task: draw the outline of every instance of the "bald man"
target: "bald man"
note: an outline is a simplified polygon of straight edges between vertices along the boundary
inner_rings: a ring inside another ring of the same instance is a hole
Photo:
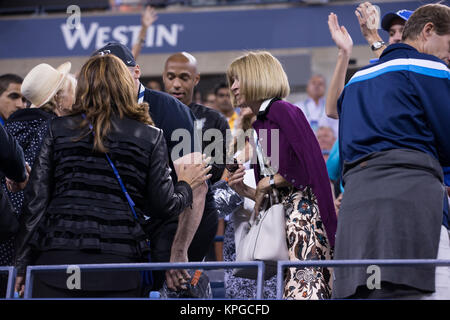
[[[202,137],[202,152],[213,159],[210,182],[213,184],[221,179],[225,167],[226,153],[226,133],[229,128],[228,122],[224,116],[217,111],[194,102],[194,89],[200,80],[200,75],[198,71],[196,58],[187,52],[181,52],[170,55],[166,61],[163,76],[163,81],[166,92],[182,102],[190,108],[197,119],[195,125],[198,135]],[[220,243],[215,243],[214,246],[216,260],[223,261],[223,249]],[[223,235],[223,219],[219,219],[219,226],[217,235]],[[195,238],[193,242],[195,245]]]
[[[220,180],[224,170],[224,166],[226,150],[226,132],[229,127],[228,123],[224,116],[215,110],[193,102],[194,94],[194,89],[201,79],[197,69],[197,62],[194,56],[186,52],[181,52],[170,55],[166,61],[163,76],[163,81],[166,92],[179,100],[190,108],[197,119],[195,126],[196,130],[201,130],[202,135],[202,151],[214,160],[211,171],[212,175],[211,182],[214,183]],[[221,152],[221,154],[217,154],[216,151]],[[214,139],[209,139],[211,135]]]

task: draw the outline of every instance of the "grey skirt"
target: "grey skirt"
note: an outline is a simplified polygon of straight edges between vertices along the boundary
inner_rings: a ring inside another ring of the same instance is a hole
[[[422,152],[403,149],[396,149],[372,154],[355,162],[344,164],[344,175],[345,191],[339,214],[334,259],[436,259],[440,232],[443,216],[443,201],[444,191],[442,170],[437,160]],[[380,267],[380,281],[409,286],[427,292],[435,291],[435,267],[422,266],[384,267]],[[372,273],[368,272],[367,267],[340,267],[334,269],[335,275],[333,293],[333,298],[344,298],[354,294],[358,286],[365,286]]]

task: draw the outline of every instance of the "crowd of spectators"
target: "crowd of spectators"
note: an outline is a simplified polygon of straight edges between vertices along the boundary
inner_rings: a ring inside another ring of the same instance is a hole
[[[266,51],[246,52],[228,66],[223,83],[209,84],[215,90],[201,94],[196,88],[201,79],[196,56],[187,52],[177,52],[167,57],[160,82],[141,83],[141,68],[136,61],[143,43],[139,41],[131,48],[114,41],[95,51],[79,70],[73,70],[69,60],[56,68],[42,62],[29,70],[24,78],[11,74],[0,75],[0,142],[4,151],[0,160],[2,216],[10,212],[20,227],[0,242],[0,265],[17,267],[16,292],[23,297],[27,265],[155,262],[236,261],[236,231],[261,210],[266,197],[276,190],[286,213],[286,241],[291,261],[345,259],[450,259],[449,204],[450,131],[446,123],[450,116],[450,8],[442,4],[423,5],[415,11],[401,10],[385,14],[381,21],[382,29],[389,33],[389,44],[384,42],[369,21],[381,18],[371,3],[365,2],[356,7],[355,16],[375,58],[344,83],[354,41],[335,13],[330,13],[328,23],[330,34],[338,49],[336,65],[329,85],[321,74],[312,75],[306,88],[307,99],[293,103],[287,101],[290,91],[287,75],[278,59]],[[324,267],[288,268],[284,275],[283,299],[377,298],[450,299],[450,267],[415,267],[382,268],[380,290],[371,290],[366,286],[367,274],[364,268],[332,269]],[[176,269],[149,273],[129,272],[90,273],[83,278],[77,291],[67,287],[67,275],[43,274],[35,278],[33,297],[139,297],[164,288],[177,292],[191,284],[192,274],[185,270]],[[237,299],[254,298],[256,281],[237,277],[228,269],[224,274],[225,297]],[[244,201],[231,209],[216,206],[214,192],[225,185]],[[147,6],[142,13],[140,39],[145,39],[148,27],[157,19],[156,10]],[[276,298],[276,276],[265,281],[265,298]],[[5,277],[0,279],[0,290],[4,291]]]

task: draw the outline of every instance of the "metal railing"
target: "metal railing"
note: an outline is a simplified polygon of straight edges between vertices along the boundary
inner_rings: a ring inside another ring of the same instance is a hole
[[[257,284],[256,299],[261,300],[263,297],[263,289],[265,266],[262,261],[250,261],[248,262],[199,262],[177,263],[146,263],[124,264],[77,264],[76,266],[82,271],[110,271],[114,270],[127,271],[167,270],[168,269],[192,269],[199,268],[204,270],[236,268],[257,268]],[[24,297],[26,299],[32,298],[33,282],[35,272],[56,272],[66,270],[76,265],[47,265],[48,266],[28,266],[26,274],[26,283]]]
[[[199,262],[177,263],[147,263],[125,264],[84,264],[76,265],[82,271],[97,271],[101,270],[106,271],[116,270],[129,271],[161,270],[172,269],[192,269],[199,268],[204,270],[219,269],[242,268],[258,268],[256,299],[263,299],[263,292],[265,265],[262,261],[250,261],[248,262]],[[284,269],[291,267],[354,267],[371,266],[371,265],[392,267],[401,266],[422,266],[426,265],[435,266],[450,266],[450,260],[428,259],[372,259],[370,260],[319,260],[297,261],[278,261],[277,266],[277,299],[283,299],[284,275]],[[65,270],[74,265],[51,265],[49,266],[28,266],[26,276],[26,284],[24,298],[29,300],[32,296],[34,274],[40,272],[56,272]],[[6,298],[10,299],[14,297],[14,284],[16,273],[15,267],[0,267],[0,273],[8,273],[8,282],[6,294]]]
[[[6,293],[5,297],[8,299],[14,298],[14,290],[16,274],[16,270],[14,267],[10,266],[8,267],[0,267],[0,273],[8,273],[8,279]]]
[[[369,260],[319,260],[297,261],[278,261],[277,268],[277,299],[283,299],[283,293],[284,279],[283,272],[284,268],[291,267],[349,267],[368,266],[372,265],[393,267],[398,266],[420,266],[425,265],[446,266],[450,266],[450,260],[426,259],[375,259]]]

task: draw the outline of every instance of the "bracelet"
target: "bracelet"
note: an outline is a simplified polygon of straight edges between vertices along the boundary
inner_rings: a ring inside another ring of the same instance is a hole
[[[270,185],[272,189],[276,187],[275,186],[274,175],[270,175],[269,180],[269,185]]]

